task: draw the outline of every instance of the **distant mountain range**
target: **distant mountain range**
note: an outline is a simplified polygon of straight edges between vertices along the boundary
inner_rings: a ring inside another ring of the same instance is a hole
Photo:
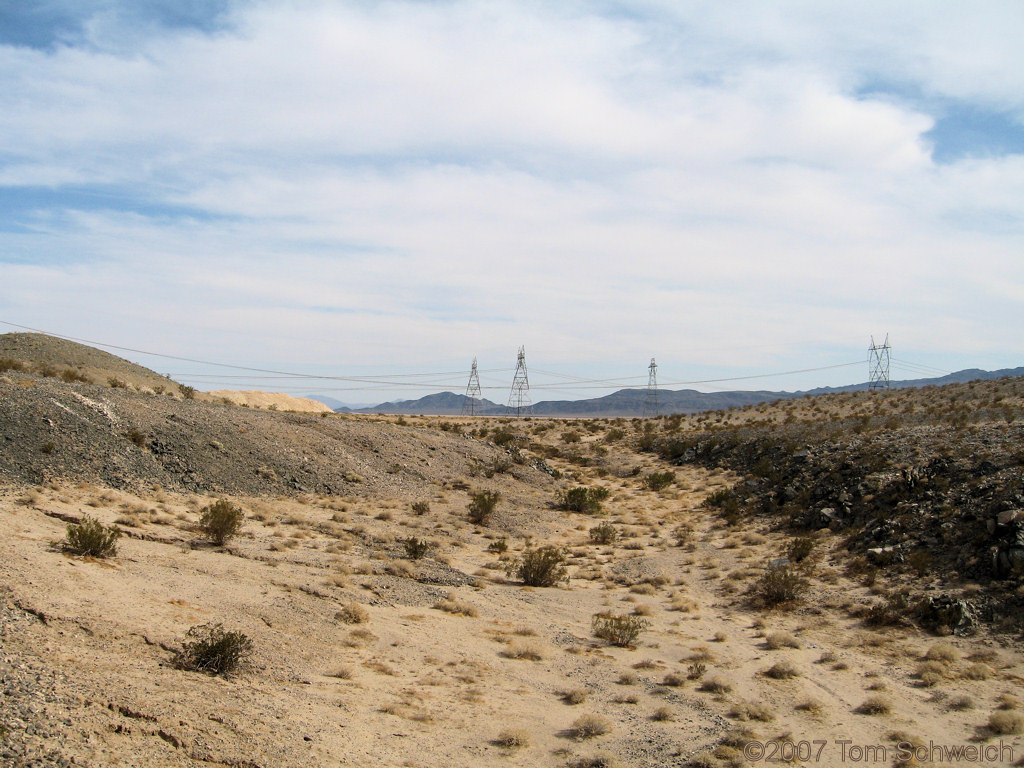
[[[705,393],[694,390],[657,390],[659,414],[696,413],[819,394],[867,390],[868,382],[840,387],[828,387],[796,392],[776,391],[734,391]],[[620,390],[602,397],[578,400],[541,401],[532,405],[532,415],[547,417],[638,417],[643,415],[647,395],[646,388]],[[466,396],[449,392],[442,392],[417,399],[382,403],[373,407],[355,408],[333,405],[331,398],[308,396],[332,407],[339,413],[450,415],[459,415],[468,401]],[[937,378],[891,381],[891,388],[915,388],[990,379],[1024,376],[1024,367],[991,371],[968,369]],[[482,416],[506,415],[506,406],[484,399],[477,399],[475,413]]]

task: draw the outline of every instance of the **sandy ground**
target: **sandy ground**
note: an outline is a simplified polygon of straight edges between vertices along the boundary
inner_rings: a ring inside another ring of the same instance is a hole
[[[425,514],[412,513],[409,498],[235,499],[248,514],[243,534],[221,549],[205,542],[194,527],[208,498],[155,491],[141,496],[86,485],[0,488],[0,586],[3,678],[40,690],[4,697],[0,722],[12,764],[23,755],[58,755],[90,766],[369,766],[756,765],[797,752],[805,765],[895,764],[900,740],[943,748],[1004,746],[997,759],[919,759],[921,765],[1011,765],[1024,759],[1022,735],[993,733],[990,715],[1020,716],[1024,662],[1018,641],[984,632],[971,638],[939,638],[908,628],[869,630],[849,609],[873,599],[869,589],[847,578],[823,540],[806,601],[790,610],[765,611],[752,606],[744,593],[789,538],[779,531],[726,528],[699,504],[705,495],[733,479],[687,467],[669,492],[645,491],[634,477],[600,479],[612,491],[600,517],[552,510],[549,495],[518,483],[515,519],[531,521],[512,533],[468,524],[465,491],[437,489]],[[248,669],[226,678],[179,670],[173,660],[190,627],[213,621],[253,639],[255,653]],[[504,566],[528,544],[559,543],[570,551],[570,582],[551,588],[528,588],[505,577]],[[126,531],[113,560],[82,559],[59,551],[67,522],[86,513]],[[592,616],[603,611],[640,615],[649,623],[635,647],[615,648],[591,635]],[[434,542],[427,560],[405,560],[401,541],[413,535]],[[616,527],[620,538],[612,545],[592,544],[587,530],[604,520]],[[364,607],[368,621],[349,624],[338,613],[353,602]],[[585,715],[607,733],[591,736],[578,730]],[[687,544],[678,547],[674,533],[681,523],[694,529]],[[880,713],[866,714],[861,706],[872,696],[881,699]],[[487,547],[506,537],[510,552],[499,557]]]

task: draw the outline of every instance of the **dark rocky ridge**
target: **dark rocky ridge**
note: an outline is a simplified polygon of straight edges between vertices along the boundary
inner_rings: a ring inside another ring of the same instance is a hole
[[[679,434],[664,434],[647,442],[664,458],[679,463],[691,462],[732,468],[746,478],[713,502],[729,520],[755,516],[800,533],[828,529],[840,537],[849,553],[861,557],[865,567],[900,573],[916,585],[947,588],[968,582],[989,585],[987,619],[1013,619],[1024,629],[1024,594],[1016,594],[1024,579],[1024,427],[1019,404],[990,407],[997,387],[1016,401],[1024,388],[1020,378],[969,388],[958,384],[925,393],[940,402],[934,413],[902,418],[880,414],[875,423],[854,418],[829,422],[743,426]]]
[[[477,440],[438,431],[337,416],[273,412],[173,398],[13,372],[0,376],[0,480],[40,484],[53,479],[94,482],[116,488],[141,488],[158,485],[170,490],[258,495],[305,492],[361,494],[375,492],[417,493],[433,485],[463,478],[470,461],[491,462],[500,450]],[[528,466],[515,466],[515,472],[542,482],[549,478]]]

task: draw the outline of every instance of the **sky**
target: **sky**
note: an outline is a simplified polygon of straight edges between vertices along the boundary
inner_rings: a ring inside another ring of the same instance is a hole
[[[0,0],[0,332],[32,328],[90,342],[198,387],[317,392],[360,404],[465,389],[471,360],[478,358],[485,398],[507,401],[519,347],[525,347],[534,400],[598,396],[625,385],[646,387],[650,358],[657,358],[659,386],[677,389],[806,389],[868,380],[868,346],[889,336],[894,380],[968,368],[1000,369],[1024,364],[1024,2],[765,2],[417,0],[326,2],[315,0]]]

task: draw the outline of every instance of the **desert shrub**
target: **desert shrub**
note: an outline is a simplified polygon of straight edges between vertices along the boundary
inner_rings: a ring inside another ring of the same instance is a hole
[[[644,479],[644,485],[649,489],[653,491],[662,491],[676,481],[675,474],[669,471],[664,472],[653,472],[647,475]]]
[[[509,573],[513,574],[529,586],[544,587],[550,587],[561,581],[568,579],[568,572],[564,565],[566,558],[564,550],[555,546],[548,545],[533,549],[527,549],[521,558],[509,569]]]
[[[196,393],[196,389],[190,386],[182,384],[178,384],[179,391],[184,399],[189,400],[194,400]]]
[[[491,436],[491,440],[497,445],[503,447],[507,447],[514,443],[518,437],[515,432],[505,428],[496,428]]]
[[[571,729],[575,738],[582,740],[593,738],[610,732],[612,727],[611,722],[607,719],[601,716],[593,714],[587,714],[576,719],[572,724]]]
[[[123,380],[117,377],[108,377],[108,386],[111,388],[127,388],[127,383]]]
[[[589,530],[589,536],[592,542],[596,544],[605,545],[613,543],[618,537],[618,531],[610,522],[603,522]]]
[[[116,556],[116,541],[121,535],[121,531],[113,526],[105,527],[96,519],[86,515],[79,524],[71,523],[67,525],[66,536],[62,544],[62,549],[72,554],[102,558]]]
[[[0,372],[13,371],[25,371],[26,367],[23,362],[10,358],[0,358]]]
[[[508,550],[508,544],[506,539],[501,539],[496,541],[492,541],[487,547],[487,551],[494,554],[502,554]]]
[[[767,634],[765,638],[765,645],[770,650],[777,650],[783,648],[800,648],[800,644],[796,637],[787,632],[782,631],[778,631]]]
[[[930,646],[924,657],[929,661],[935,661],[947,664],[955,662],[960,659],[960,654],[956,647],[946,642],[940,642]]]
[[[501,655],[510,659],[537,661],[543,660],[545,653],[543,647],[536,642],[526,640],[516,639],[509,643]]]
[[[871,696],[855,709],[856,713],[868,715],[886,715],[892,712],[892,702],[887,698],[883,696]]]
[[[430,507],[428,502],[424,501],[417,501],[412,504],[411,507],[412,512],[417,515],[422,515],[426,514],[430,511]]]
[[[792,662],[784,660],[776,663],[764,672],[764,675],[773,679],[787,679],[799,676],[799,671]]]
[[[724,678],[717,676],[712,676],[704,680],[699,687],[700,691],[719,694],[731,692],[733,687],[731,683]]]
[[[481,525],[485,524],[490,516],[494,511],[500,498],[500,494],[495,491],[489,491],[485,490],[472,493],[468,508],[470,521],[476,524]]]
[[[906,623],[913,609],[912,601],[904,594],[894,594],[886,597],[883,601],[875,603],[868,608],[864,616],[865,623],[871,626],[894,626]]]
[[[128,440],[135,445],[140,448],[144,447],[146,438],[145,434],[138,430],[133,428],[127,434]]]
[[[710,493],[704,500],[702,505],[708,508],[714,508],[719,509],[725,512],[733,512],[738,511],[739,505],[739,499],[735,491],[730,488],[721,488]]]
[[[224,499],[221,499],[202,509],[198,527],[214,544],[221,546],[229,539],[238,534],[244,520],[244,514],[241,508]]]
[[[811,556],[816,546],[816,542],[812,537],[806,536],[795,538],[791,540],[786,550],[786,557],[791,561],[795,563],[803,563]]]
[[[700,661],[695,661],[688,666],[688,671],[687,678],[691,680],[698,680],[702,678],[707,671],[707,667],[705,663]]]
[[[654,711],[651,716],[651,720],[658,722],[665,722],[675,720],[675,714],[671,707],[664,705]]]
[[[529,732],[521,729],[511,729],[501,731],[495,740],[497,745],[507,749],[515,749],[528,746],[530,742],[530,736]]]
[[[335,619],[344,623],[353,624],[359,624],[369,622],[369,614],[363,606],[358,603],[352,602],[342,607],[335,615]]]
[[[562,692],[560,696],[563,702],[568,705],[573,706],[584,703],[587,699],[587,691],[583,689],[574,689]]]
[[[211,623],[192,627],[187,634],[187,638],[175,661],[180,668],[212,674],[228,674],[242,666],[251,657],[253,650],[253,643],[247,635],[238,631],[225,631],[221,623]]]
[[[798,601],[806,588],[806,580],[795,568],[785,565],[768,568],[759,580],[754,585],[753,592],[763,605],[771,607]]]
[[[632,615],[618,615],[608,612],[603,612],[593,615],[592,620],[592,631],[594,636],[607,641],[613,645],[623,647],[634,645],[641,632],[650,626],[650,622],[638,616]]]
[[[1012,735],[1024,732],[1024,717],[1014,712],[999,711],[992,714],[989,719],[988,724],[988,729],[993,733],[999,735]]]
[[[477,609],[469,603],[461,600],[453,593],[449,593],[445,599],[434,604],[433,608],[444,611],[448,613],[474,618],[479,615]]]
[[[609,492],[607,488],[600,487],[596,488],[589,488],[585,486],[576,486],[576,487],[561,491],[556,496],[556,506],[560,509],[567,511],[591,514],[597,513],[601,507],[601,502],[608,498]]]
[[[408,537],[403,543],[406,555],[409,560],[416,560],[420,559],[428,554],[431,548],[429,542],[413,537]]]
[[[91,379],[84,375],[73,369],[66,369],[61,372],[60,377],[62,380],[68,383],[76,382],[91,383]]]

